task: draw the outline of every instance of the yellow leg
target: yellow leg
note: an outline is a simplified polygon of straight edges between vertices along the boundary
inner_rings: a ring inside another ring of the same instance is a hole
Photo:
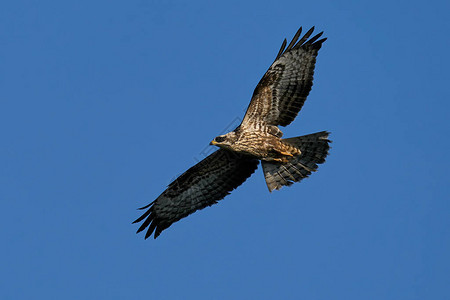
[[[294,155],[288,152],[282,151],[279,153],[286,156],[291,156],[291,157]]]
[[[282,158],[272,158],[269,160],[267,161],[274,161],[284,163],[286,163],[290,160],[285,157]]]

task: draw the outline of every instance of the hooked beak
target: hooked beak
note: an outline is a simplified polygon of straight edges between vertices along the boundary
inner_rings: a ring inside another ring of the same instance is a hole
[[[219,144],[214,140],[213,139],[210,143],[210,145],[214,145]]]

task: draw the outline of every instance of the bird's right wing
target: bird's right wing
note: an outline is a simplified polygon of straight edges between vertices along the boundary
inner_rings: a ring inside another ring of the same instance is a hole
[[[242,123],[244,127],[283,126],[289,125],[295,118],[302,107],[312,87],[315,64],[318,52],[326,38],[320,39],[322,32],[310,38],[314,28],[313,26],[304,36],[300,38],[302,28],[299,29],[286,49],[287,40],[284,41],[278,54],[275,60],[257,85]]]
[[[219,149],[189,169],[170,184],[166,190],[154,201],[141,209],[147,209],[143,215],[132,223],[144,221],[137,232],[142,231],[149,227],[144,238],[148,238],[155,231],[154,238],[158,237],[161,232],[175,222],[193,213],[198,210],[214,204],[223,198],[240,185],[256,170],[259,162],[257,159],[221,149]]]

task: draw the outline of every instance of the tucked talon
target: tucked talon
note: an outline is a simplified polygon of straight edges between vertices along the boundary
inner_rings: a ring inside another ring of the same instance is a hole
[[[293,154],[290,154],[292,153],[282,151],[281,153],[280,151],[280,154],[288,156],[291,156],[292,158]]]

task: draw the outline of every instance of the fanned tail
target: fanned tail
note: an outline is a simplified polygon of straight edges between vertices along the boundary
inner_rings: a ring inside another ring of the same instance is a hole
[[[298,137],[283,139],[282,141],[295,147],[301,150],[301,155],[292,158],[289,162],[285,163],[262,161],[263,172],[270,192],[275,189],[279,190],[282,186],[289,186],[307,177],[318,168],[318,164],[325,162],[325,158],[328,154],[330,140],[328,140],[329,132],[325,131]]]

